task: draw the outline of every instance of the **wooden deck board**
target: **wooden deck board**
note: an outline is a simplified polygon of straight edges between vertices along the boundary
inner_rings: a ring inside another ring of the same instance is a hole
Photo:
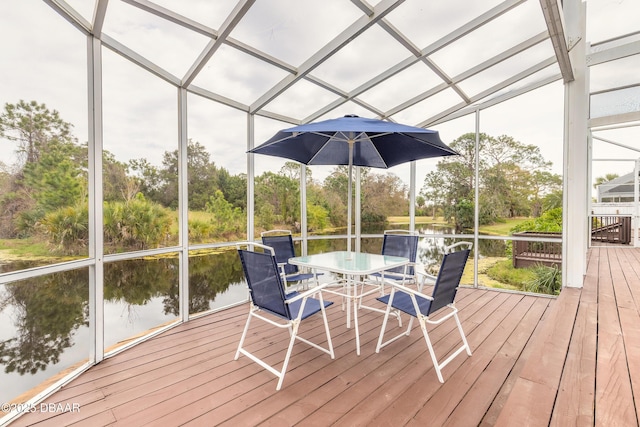
[[[624,344],[617,306],[614,288],[614,276],[619,280],[619,264],[610,261],[614,254],[614,250],[601,252],[599,262],[598,336],[598,341],[596,375],[596,402],[595,419],[596,425],[610,426],[614,425],[629,426],[637,424],[637,422],[625,354]]]
[[[385,409],[376,419],[382,422],[403,424],[409,422],[438,391],[448,384],[447,381],[462,363],[463,358],[468,357],[461,355],[452,361],[443,371],[443,375],[446,384],[440,384],[437,379],[432,377],[435,381],[423,376],[420,380],[415,382],[404,392],[395,399],[394,403]],[[496,306],[492,304],[488,313],[482,312],[484,316],[479,326],[473,330],[465,332],[472,351],[477,353],[480,346],[483,342],[500,323],[517,303],[521,299],[510,298],[504,299],[496,297],[495,302]],[[459,341],[459,335],[452,335],[456,345]],[[429,363],[429,356],[425,354],[424,362]]]
[[[561,427],[569,425],[584,426],[594,426],[594,401],[597,337],[597,306],[596,299],[598,264],[590,262],[585,279],[585,288],[581,293],[580,303],[577,314],[568,354],[566,360],[551,420],[551,426]]]
[[[527,311],[520,321],[516,324],[516,328],[499,350],[462,399],[442,424],[446,426],[457,426],[472,425],[482,419],[498,396],[508,377],[509,373],[517,369],[517,364],[527,344],[531,340],[541,315],[548,308],[548,301],[531,297],[527,302],[530,304]]]
[[[416,384],[426,381],[434,385],[439,386],[422,333],[416,328],[412,333],[411,353],[408,355],[402,338],[382,349],[379,355],[398,352],[386,366],[374,375],[363,379],[358,385],[342,393],[322,408],[322,411],[314,414],[306,420],[312,423],[326,419],[328,413],[339,416],[336,420],[342,425],[366,425],[373,421],[383,422],[389,409],[385,404],[394,404],[399,399],[404,401],[404,395],[411,393]],[[470,317],[461,319],[463,326],[470,341],[479,328],[483,327],[489,314],[482,306],[486,304],[497,309],[502,301],[500,296],[487,294],[488,300],[480,298],[473,301],[474,312]],[[441,356],[462,344],[454,322],[446,322],[430,330],[430,335],[436,349],[440,351]],[[460,356],[445,369],[443,375],[447,378],[455,365],[468,356]],[[422,393],[419,400],[426,399],[427,395]],[[404,381],[395,379],[395,375],[399,375]]]
[[[336,303],[327,310],[337,359],[301,343],[296,343],[282,390],[275,392],[276,378],[244,356],[235,362],[233,358],[249,307],[241,306],[210,314],[172,328],[93,367],[46,399],[45,403],[80,403],[80,413],[31,413],[15,420],[11,427],[25,425],[45,426],[72,425],[84,426],[193,425],[415,425],[532,425],[576,426],[613,425],[638,426],[638,402],[640,394],[640,248],[594,247],[588,253],[588,267],[583,289],[565,289],[557,300],[481,289],[461,288],[457,302],[462,322],[474,355],[460,355],[443,370],[445,384],[438,383],[422,335],[415,324],[411,334],[374,353],[382,319],[380,313],[361,312],[362,355],[355,355],[354,330],[345,328],[345,314]],[[251,349],[273,364],[281,364],[288,337],[285,331],[274,331],[262,322],[253,322],[249,340]],[[454,325],[446,322],[429,330],[440,358],[460,343]],[[308,322],[301,335],[321,343],[326,340],[320,318]],[[391,320],[389,330],[398,328]]]
[[[510,426],[519,422],[528,425],[548,425],[550,420],[557,391],[569,344],[581,290],[575,289],[564,289],[556,302],[562,309],[552,310],[551,314],[546,321],[543,331],[537,339],[530,360],[535,360],[535,363],[529,363],[525,365],[496,423],[499,426]],[[523,405],[521,401],[530,402],[536,405],[534,410],[530,410],[527,405]]]

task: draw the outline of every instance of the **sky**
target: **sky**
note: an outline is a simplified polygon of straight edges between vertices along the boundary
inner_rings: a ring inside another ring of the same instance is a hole
[[[42,102],[73,124],[76,137],[82,142],[88,140],[87,63],[87,38],[41,0],[0,1],[0,51],[5,65],[0,68],[0,103],[15,103],[21,99]],[[141,158],[160,166],[164,151],[175,151],[178,132],[176,88],[105,48],[103,52],[104,147],[122,161]],[[305,61],[363,14],[348,0],[257,0],[230,36],[296,67],[304,66]],[[508,135],[525,144],[538,145],[544,157],[553,162],[553,172],[562,174],[563,103],[564,89],[561,82],[557,82],[481,112],[480,130],[492,136]],[[209,40],[117,0],[109,1],[104,33],[140,54],[181,79]],[[431,56],[438,65],[452,77],[545,28],[538,0],[529,0],[470,37],[464,38]],[[192,94],[188,96],[188,137],[205,145],[215,163],[235,174],[246,172],[247,114]],[[376,25],[310,73],[343,90],[352,90],[410,55],[408,51]],[[289,73],[267,65],[229,46],[223,44],[194,81],[195,85],[245,104],[251,104]],[[423,49],[501,1],[495,0],[479,2],[456,0],[429,3],[429,9],[421,0],[407,0],[388,15],[389,22],[401,31],[419,48]],[[593,43],[638,30],[637,18],[640,14],[640,0],[587,0],[588,39]],[[437,75],[419,63],[358,97],[385,111],[439,83]],[[302,80],[264,108],[269,111],[303,119],[336,98],[334,94]],[[191,0],[185,1],[155,0],[157,4],[218,30],[234,6],[232,1]],[[471,95],[489,87],[493,81],[549,54],[549,45],[496,65],[494,74],[486,73],[462,82],[459,86]],[[460,101],[449,89],[394,116],[397,121],[413,125]],[[476,128],[473,115],[433,127],[446,144]],[[256,146],[290,124],[259,117],[254,118]],[[638,127],[599,132],[603,138],[640,148]],[[639,156],[633,151],[599,141],[594,143],[594,155],[628,159]],[[322,118],[331,118],[350,113],[371,117],[373,113],[349,101]],[[256,173],[279,169],[285,161],[256,155]],[[93,13],[92,0],[67,0],[68,4],[89,21]],[[628,162],[594,162],[594,171],[619,170],[634,167]],[[611,80],[606,65],[593,70],[593,85],[606,85]],[[434,169],[437,159],[418,161],[418,188],[427,172]],[[13,161],[10,141],[0,141],[5,145],[0,152],[0,161],[8,165]],[[409,165],[402,165],[389,170],[409,182]],[[314,178],[323,179],[333,167],[312,167]],[[633,58],[627,67],[632,80],[640,67],[639,60]]]

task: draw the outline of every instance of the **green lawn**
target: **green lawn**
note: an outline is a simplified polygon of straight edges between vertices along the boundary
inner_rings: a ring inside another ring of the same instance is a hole
[[[505,236],[510,235],[510,231],[513,227],[522,223],[528,220],[528,218],[510,218],[506,219],[502,222],[490,225],[484,225],[479,227],[479,232],[483,234],[490,235]]]
[[[490,225],[484,225],[479,227],[479,232],[486,235],[509,236],[511,228],[527,220],[527,218],[509,218],[511,219],[506,219],[502,222]],[[434,219],[430,216],[417,216],[415,220],[416,224],[426,224],[449,225],[444,219],[443,217],[437,217]],[[391,216],[386,219],[391,224],[409,224],[409,216]]]
[[[52,255],[51,249],[46,242],[39,241],[33,238],[25,238],[21,239],[0,239],[0,260],[6,261],[29,260],[49,259],[55,262],[75,259],[78,257],[66,256],[58,256]]]

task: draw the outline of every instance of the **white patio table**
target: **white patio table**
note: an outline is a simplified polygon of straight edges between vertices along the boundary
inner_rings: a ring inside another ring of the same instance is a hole
[[[341,251],[337,251],[290,258],[288,263],[311,269],[327,271],[344,275],[346,281],[342,291],[325,288],[324,292],[332,293],[353,301],[353,311],[356,339],[356,351],[360,356],[360,345],[358,321],[358,312],[359,302],[363,297],[379,290],[378,286],[366,292],[364,290],[364,286],[357,286],[363,283],[362,276],[398,267],[405,266],[410,262],[408,258],[368,253]],[[347,302],[347,328],[350,328],[351,320],[351,304]],[[359,287],[361,291],[357,292]]]

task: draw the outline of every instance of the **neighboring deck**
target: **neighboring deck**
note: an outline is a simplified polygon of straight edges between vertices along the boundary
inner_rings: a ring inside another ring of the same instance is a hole
[[[27,414],[12,425],[124,425],[227,425],[232,426],[273,425],[355,425],[506,426],[569,425],[638,426],[637,404],[640,394],[640,250],[604,247],[591,249],[584,290],[566,289],[557,300],[488,290],[462,289],[456,302],[474,356],[460,356],[443,370],[445,384],[438,383],[419,329],[375,354],[375,345],[382,319],[378,313],[361,311],[362,356],[355,355],[354,332],[345,328],[345,316],[337,303],[328,309],[337,359],[297,342],[281,392],[275,392],[276,378],[245,357],[232,360],[246,317],[247,306],[230,309],[188,322],[98,364],[50,397],[47,402],[78,404],[81,412],[61,414]],[[255,322],[251,339],[259,353],[274,362],[282,359],[287,335]],[[431,329],[436,351],[441,355],[458,342],[452,321]],[[322,336],[320,317],[304,327],[302,336]]]

